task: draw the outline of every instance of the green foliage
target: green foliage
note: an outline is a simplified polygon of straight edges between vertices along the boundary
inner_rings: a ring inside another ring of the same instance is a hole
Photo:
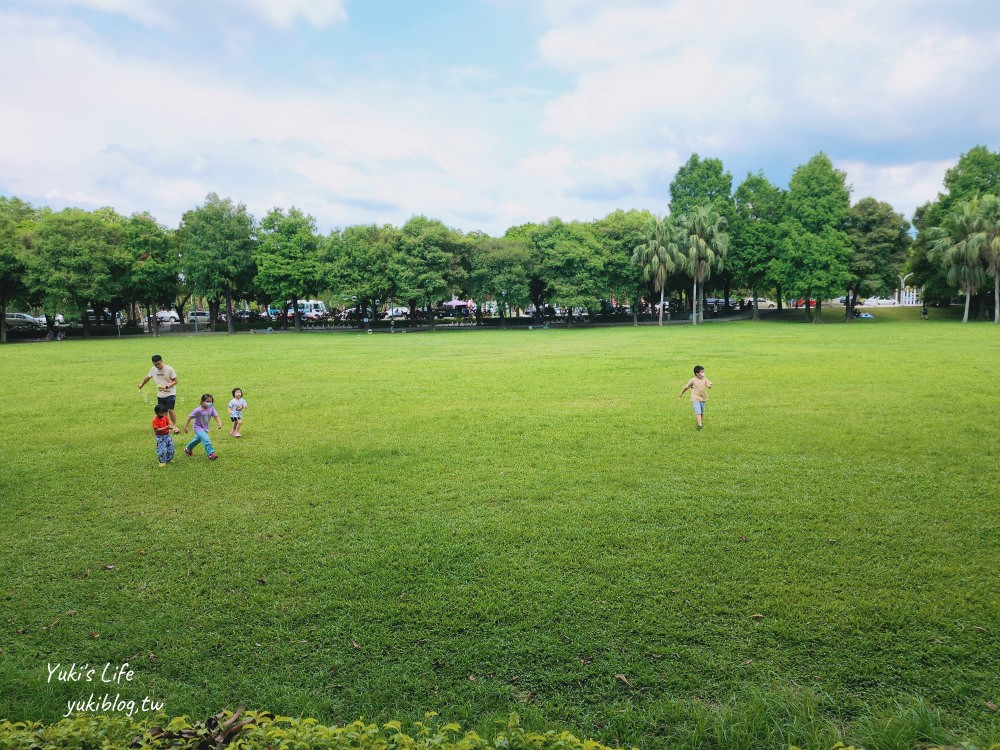
[[[843,230],[850,211],[850,192],[846,184],[846,173],[834,168],[829,158],[821,151],[804,164],[796,168],[789,183],[788,199],[790,216],[801,225],[804,231],[813,235],[820,235],[825,229]]]
[[[606,267],[606,285],[609,297],[613,295],[620,301],[627,300],[633,303],[633,314],[637,314],[639,301],[648,294],[649,286],[646,282],[641,266],[636,263],[634,257],[635,248],[646,240],[649,223],[657,219],[648,211],[625,211],[619,210],[593,223],[593,229],[598,241],[608,250],[608,259]]]
[[[607,294],[606,272],[609,259],[609,249],[598,242],[590,225],[579,222],[564,222],[556,217],[543,224],[530,225],[508,235],[513,237],[522,236],[530,243],[531,251],[536,259],[535,268],[539,285],[545,289],[545,301],[572,309],[578,307],[596,309]]]
[[[943,182],[947,192],[938,195],[937,199],[918,208],[912,221],[919,233],[911,255],[911,267],[915,273],[914,283],[924,286],[924,299],[945,302],[953,295],[956,286],[947,280],[948,264],[942,262],[941,253],[932,246],[941,238],[939,230],[947,231],[948,216],[954,212],[959,204],[981,195],[997,193],[1000,188],[1000,151],[992,152],[984,146],[976,146],[960,156],[957,164],[946,172]]]
[[[730,224],[734,218],[734,209],[731,195],[732,189],[732,174],[724,170],[722,161],[715,158],[702,159],[694,152],[685,164],[680,167],[670,185],[670,214],[675,217],[689,213],[697,207],[708,204]]]
[[[24,275],[25,271],[23,258],[25,236],[36,213],[32,207],[19,199],[0,196],[0,342],[7,342],[6,316],[9,301],[27,293]]]
[[[148,214],[135,214],[126,221],[124,231],[124,244],[131,261],[125,284],[125,295],[128,300],[150,306],[168,306],[176,296],[178,288],[179,259],[171,235]]]
[[[846,289],[850,279],[850,264],[853,253],[850,239],[845,230],[850,209],[850,194],[845,182],[845,173],[834,169],[828,157],[821,152],[795,170],[791,179],[788,197],[788,217],[779,227],[781,253],[770,263],[770,274],[782,287],[785,293],[806,298],[827,299]],[[822,322],[821,310],[818,306],[815,322]]]
[[[530,301],[529,268],[532,264],[527,245],[523,242],[509,237],[495,238],[479,234],[471,234],[466,239],[470,247],[471,272],[467,283],[471,296],[480,301],[490,299],[495,301],[504,315],[515,313],[517,309],[527,307]]]
[[[203,205],[184,214],[178,232],[181,255],[181,270],[186,282],[195,293],[208,297],[212,304],[213,319],[221,301],[226,300],[230,308],[232,299],[246,293],[251,287],[256,271],[253,256],[256,245],[256,229],[253,217],[248,213],[244,204],[234,204],[230,198],[222,199],[215,193],[209,193]]]
[[[713,271],[722,271],[729,245],[728,224],[727,220],[706,203],[696,207],[676,220],[678,235],[678,245],[683,267],[696,286],[693,292],[698,312],[694,322],[700,322],[703,314],[704,282],[711,277]]]
[[[124,243],[124,220],[110,209],[88,212],[77,209],[66,209],[60,212],[41,211],[28,239],[31,250],[24,255],[25,270],[24,279],[30,295],[40,302],[49,319],[64,307],[68,321],[75,313],[82,319],[85,331],[89,333],[90,325],[85,312],[86,308],[102,309],[117,302],[119,307],[127,290],[124,283],[132,262]]]
[[[329,270],[327,281],[336,296],[347,299],[354,297],[364,300],[378,299],[388,302],[399,296],[403,262],[401,256],[400,231],[390,225],[356,225],[331,233],[326,242],[324,252]]]
[[[489,742],[473,731],[463,732],[457,723],[439,724],[433,712],[406,728],[401,721],[389,721],[381,725],[358,720],[342,726],[328,726],[310,718],[300,719],[261,712],[241,711],[222,712],[204,722],[192,722],[186,717],[139,722],[128,718],[82,715],[53,724],[0,722],[0,750],[133,750],[147,748],[161,750],[195,750],[206,748],[243,750],[426,750],[609,750],[605,745],[591,740],[583,741],[566,731],[533,732],[522,729],[517,714],[512,714],[506,726]]]
[[[458,233],[446,227],[442,222],[422,216],[416,216],[407,221],[400,231],[400,242],[398,292],[399,298],[408,300],[412,307],[418,305],[430,306],[458,291],[465,282],[466,275],[460,263],[459,250],[461,238]]]
[[[845,229],[852,243],[853,251],[849,271],[851,279],[847,290],[860,297],[880,296],[894,291],[897,285],[897,278],[907,259],[911,242],[909,231],[910,225],[901,214],[895,212],[889,204],[867,197],[851,207]]]
[[[653,286],[653,290],[659,295],[658,322],[662,325],[664,310],[664,291],[669,277],[683,261],[678,244],[682,239],[680,232],[671,219],[664,219],[660,217],[653,217],[646,222],[641,237],[641,242],[634,247],[632,259],[635,266],[641,270],[642,278]]]
[[[295,326],[300,329],[301,323],[297,302],[318,293],[324,282],[319,257],[319,245],[314,218],[293,207],[286,212],[282,208],[274,208],[261,220],[259,240],[253,257],[257,270],[255,284],[272,300],[279,303],[279,309],[284,309],[287,301],[295,311]]]
[[[773,284],[770,274],[781,248],[780,226],[787,213],[787,193],[769,182],[761,173],[748,175],[734,193],[735,219],[730,231],[732,237],[729,250],[727,265],[733,270],[734,282],[755,291],[754,298]]]

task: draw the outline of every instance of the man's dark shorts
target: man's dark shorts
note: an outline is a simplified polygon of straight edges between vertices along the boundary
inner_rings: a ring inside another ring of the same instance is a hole
[[[167,396],[165,397],[158,397],[157,400],[158,405],[162,406],[169,410],[175,409],[176,396]]]

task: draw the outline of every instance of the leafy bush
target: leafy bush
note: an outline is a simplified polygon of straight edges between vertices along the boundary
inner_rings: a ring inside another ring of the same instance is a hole
[[[566,731],[529,732],[521,728],[518,715],[512,714],[506,727],[490,742],[471,731],[463,733],[458,724],[450,723],[438,726],[433,713],[427,715],[428,722],[415,722],[406,734],[401,722],[391,721],[381,726],[359,720],[344,726],[325,726],[312,718],[298,719],[239,710],[234,713],[225,710],[203,722],[191,723],[188,717],[167,718],[162,715],[140,723],[126,717],[81,715],[52,724],[0,722],[0,750],[129,750],[147,748],[159,750],[204,750],[227,748],[234,750],[472,750],[491,748],[507,750],[604,750],[608,747],[592,740],[581,740]]]

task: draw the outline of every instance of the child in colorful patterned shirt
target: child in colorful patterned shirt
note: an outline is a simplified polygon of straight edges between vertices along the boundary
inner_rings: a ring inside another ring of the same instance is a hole
[[[155,417],[152,424],[156,441],[156,449],[160,467],[163,467],[173,459],[175,451],[172,435],[173,428],[169,418],[168,410],[165,406],[158,404],[154,407]]]

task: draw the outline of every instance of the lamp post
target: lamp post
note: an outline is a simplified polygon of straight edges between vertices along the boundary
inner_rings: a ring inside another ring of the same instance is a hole
[[[914,275],[912,271],[904,276],[900,275],[897,275],[900,281],[899,294],[899,304],[903,306],[903,294],[905,282],[910,276]]]

